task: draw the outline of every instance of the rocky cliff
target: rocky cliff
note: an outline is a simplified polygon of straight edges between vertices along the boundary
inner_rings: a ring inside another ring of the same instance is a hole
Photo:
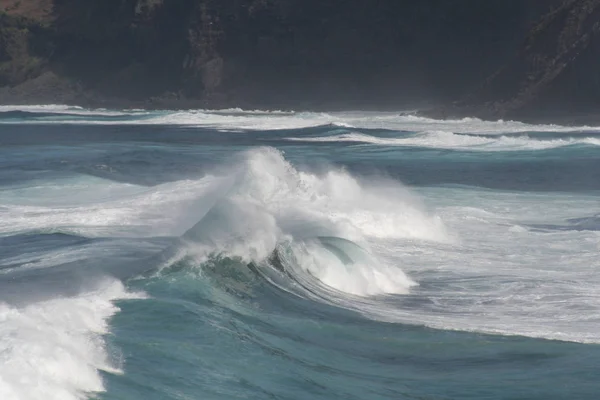
[[[0,103],[72,103],[88,105],[158,107],[223,107],[321,109],[342,108],[399,108],[446,102],[458,97],[464,100],[443,111],[450,114],[471,113],[493,116],[517,115],[548,107],[541,99],[559,99],[568,90],[581,104],[596,101],[597,91],[588,84],[587,76],[594,76],[597,0],[416,0],[327,0],[0,0]],[[574,80],[588,92],[574,90]]]
[[[552,120],[576,119],[582,117],[595,120],[600,101],[600,0],[567,0],[543,17],[532,28],[525,36],[520,50],[506,62],[477,88],[452,105],[435,109],[433,114],[448,116],[480,115],[486,118],[502,118]]]

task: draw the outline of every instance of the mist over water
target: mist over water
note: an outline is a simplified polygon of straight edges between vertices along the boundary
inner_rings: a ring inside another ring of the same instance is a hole
[[[593,399],[599,389],[594,368],[600,360],[600,283],[598,253],[600,249],[600,129],[472,119],[438,121],[402,113],[296,113],[292,112],[92,110],[63,106],[1,107],[0,112],[0,393],[1,399],[352,398]]]

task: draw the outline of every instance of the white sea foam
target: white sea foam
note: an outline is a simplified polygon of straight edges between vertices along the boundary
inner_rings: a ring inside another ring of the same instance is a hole
[[[194,203],[214,184],[214,179],[208,176],[196,181],[188,180],[167,183],[151,188],[80,175],[70,179],[37,183],[29,187],[0,192],[0,235],[11,234],[35,230],[54,231],[67,231],[88,236],[105,236],[110,235],[145,236],[178,235],[188,228],[190,215],[180,215],[178,210]]]
[[[563,126],[552,124],[529,124],[517,121],[506,121],[502,120],[488,121],[475,118],[465,118],[457,120],[440,120],[412,115],[376,114],[347,114],[341,114],[348,126],[359,128],[395,130],[417,132],[439,132],[470,133],[494,135],[505,135],[511,133],[546,132],[580,132],[589,131],[598,132],[600,127],[586,126]]]
[[[143,110],[119,111],[103,109],[99,109],[89,110],[78,106],[60,105],[22,105],[18,106],[4,105],[0,105],[0,112],[22,111],[32,113],[38,113],[55,114],[58,116],[64,115],[87,116],[93,117],[94,116],[119,116],[136,115],[141,116],[147,114],[147,111]]]
[[[84,110],[82,107],[65,105],[53,104],[49,104],[47,105],[0,105],[0,112],[20,111],[31,112],[50,112],[54,113],[67,112],[70,110]]]
[[[385,138],[359,133],[348,133],[330,136],[314,137],[292,137],[287,140],[306,142],[351,142],[389,146],[421,147],[428,148],[455,149],[462,149],[474,151],[507,151],[540,150],[583,144],[600,146],[600,139],[588,137],[544,140],[528,136],[509,136],[487,135],[475,136],[443,131],[425,132],[407,136],[394,138]]]
[[[280,242],[288,242],[296,252],[300,265],[327,285],[343,292],[358,295],[369,295],[383,293],[405,293],[413,283],[403,273],[400,265],[387,265],[373,256],[368,263],[356,263],[350,267],[330,262],[336,258],[326,251],[315,251],[314,239],[320,237],[337,237],[347,239],[368,248],[368,239],[372,237],[402,240],[450,241],[451,237],[438,217],[429,214],[408,190],[393,182],[364,183],[342,170],[332,169],[321,174],[299,171],[290,165],[276,149],[261,148],[246,152],[239,163],[229,175],[233,185],[200,222],[184,236],[198,257],[206,257],[209,252],[218,251],[250,261],[267,259]]]
[[[215,215],[194,228],[192,237],[250,261],[266,257],[277,243],[286,242],[291,254],[284,262],[298,279],[322,300],[360,311],[373,318],[440,328],[600,343],[596,327],[600,320],[600,279],[595,272],[600,266],[597,256],[600,246],[600,234],[596,231],[570,231],[538,232],[528,226],[538,223],[559,223],[578,216],[597,215],[597,196],[572,195],[520,194],[493,191],[441,188],[425,190],[423,194],[436,212],[426,212],[414,194],[392,182],[369,184],[361,181],[344,171],[332,169],[320,174],[297,170],[285,161],[279,152],[266,148],[246,152],[225,202],[220,201]],[[358,247],[366,249],[363,257],[348,264],[334,251],[313,238],[322,236],[351,240],[340,251],[346,255]],[[364,296],[407,293],[417,306],[398,298],[389,302]],[[410,289],[416,281],[421,286]],[[312,278],[325,285],[320,287]]]
[[[428,213],[415,195],[395,181],[363,182],[341,169],[330,169],[320,173],[297,170],[283,158],[282,153],[272,148],[259,148],[240,155],[235,166],[214,171],[216,175],[164,184],[149,188],[80,175],[66,180],[44,182],[0,193],[0,233],[5,235],[35,230],[69,232],[89,236],[132,236],[136,237],[181,235],[197,221],[204,220],[187,237],[194,236],[194,252],[206,254],[211,251],[219,251],[252,260],[266,259],[281,241],[294,240],[298,243],[321,236],[342,237],[364,245],[370,237],[410,240],[450,241],[450,237],[439,217]],[[323,282],[340,290],[355,294],[404,293],[412,283],[403,273],[400,266],[386,266],[373,259],[372,265],[356,266],[352,269],[333,266],[346,274],[333,278],[333,272],[325,266],[318,266]],[[77,260],[86,255],[87,249],[79,253],[48,255],[41,261],[33,255],[28,259],[11,260],[31,264],[31,268],[40,268],[58,263]],[[209,213],[217,216],[215,222],[203,217]],[[378,276],[376,283],[371,282],[367,276]]]
[[[374,319],[425,325],[441,329],[463,330],[510,335],[518,335],[590,343],[600,343],[597,327],[600,322],[600,278],[597,273],[600,263],[597,255],[600,250],[600,231],[572,229],[535,229],[536,224],[554,224],[568,228],[566,221],[577,216],[596,215],[598,211],[598,198],[592,195],[515,193],[473,189],[432,188],[423,190],[423,194],[450,230],[460,237],[460,242],[449,244],[431,242],[406,245],[391,241],[371,242],[372,250],[388,263],[401,262],[404,270],[421,285],[411,292],[410,302],[400,300],[388,304],[376,302],[356,304],[344,302],[344,306],[357,308]]]
[[[131,110],[118,111],[101,109],[85,109],[61,105],[48,105],[46,106],[0,106],[0,111],[22,111],[52,113],[56,114],[57,118],[49,118],[18,120],[19,123],[49,123],[100,124],[104,125],[117,124],[150,125],[158,124],[207,127],[228,131],[299,129],[327,125],[333,125],[346,128],[379,129],[418,132],[437,132],[472,133],[494,135],[505,135],[509,133],[548,132],[600,132],[600,127],[590,126],[564,126],[549,124],[536,125],[513,121],[486,121],[475,118],[467,118],[456,120],[439,120],[417,116],[406,112],[337,112],[327,113],[309,112],[245,110],[238,109],[161,111]],[[118,119],[102,118],[112,116],[123,117]],[[73,114],[78,118],[70,118],[67,114]]]
[[[105,341],[102,336],[107,333],[107,320],[119,310],[112,302],[118,299],[139,298],[143,295],[127,293],[120,283],[112,281],[101,282],[96,291],[84,293],[74,298],[58,298],[32,304],[19,308],[0,303],[0,397],[4,400],[77,400],[86,398],[88,393],[105,390],[99,370],[117,373],[121,371],[120,358],[110,354]]]
[[[200,258],[216,248],[249,261],[267,258],[275,246],[286,244],[281,252],[286,268],[314,293],[319,293],[318,299],[356,310],[376,319],[450,329],[596,343],[600,343],[597,326],[600,321],[600,277],[595,273],[599,267],[600,235],[598,231],[561,230],[541,232],[534,229],[535,224],[562,223],[568,219],[597,214],[598,198],[593,195],[528,194],[476,189],[433,188],[420,191],[435,212],[424,210],[415,194],[393,182],[365,183],[343,170],[331,169],[318,173],[295,169],[273,148],[249,150],[229,174],[230,186],[203,220],[185,235]],[[342,248],[343,257],[319,241],[317,237],[331,237],[335,240],[349,239],[351,244]],[[364,257],[349,263],[343,259],[356,247],[364,248]],[[408,297],[383,300],[372,295],[407,293]]]
[[[314,276],[322,285],[316,288],[327,301],[360,311],[373,318],[442,328],[600,343],[597,327],[600,323],[599,268],[600,235],[599,231],[555,230],[544,232],[530,228],[536,224],[563,224],[567,219],[597,215],[598,199],[595,195],[546,193],[534,194],[460,188],[422,189],[419,196],[394,181],[366,182],[341,169],[331,168],[318,172],[294,167],[274,148],[259,148],[241,154],[231,167],[217,168],[211,176],[165,184],[150,188],[111,182],[95,178],[80,177],[65,185],[59,184],[65,190],[46,190],[49,183],[15,192],[0,192],[0,233],[62,227],[92,235],[102,232],[109,235],[182,235],[190,244],[190,250],[201,257],[212,251],[220,251],[254,261],[267,258],[275,247],[285,243],[297,260],[295,273],[308,281]],[[349,265],[317,241],[318,236],[347,239],[365,250],[366,258]],[[409,293],[385,302],[367,295]],[[453,134],[429,132],[429,139],[454,140]],[[490,136],[485,147],[505,139],[501,136]],[[7,311],[22,313],[26,311],[6,306]],[[420,196],[427,198],[428,209],[421,204]],[[489,137],[473,137],[485,142]]]

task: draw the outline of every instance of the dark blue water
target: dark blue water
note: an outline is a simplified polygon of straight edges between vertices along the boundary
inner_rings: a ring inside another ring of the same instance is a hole
[[[600,210],[600,130],[590,127],[569,128],[467,120],[444,122],[390,114],[268,114],[233,111],[212,113],[112,112],[47,107],[3,110],[0,119],[0,399],[12,399],[595,399],[600,389],[600,275],[598,214]]]

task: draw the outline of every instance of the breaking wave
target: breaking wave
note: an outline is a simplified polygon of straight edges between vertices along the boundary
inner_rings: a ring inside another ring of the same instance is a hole
[[[385,112],[306,112],[229,109],[219,110],[182,110],[178,111],[156,110],[126,110],[120,111],[101,109],[91,109],[62,105],[16,106],[0,106],[0,124],[88,124],[111,125],[173,125],[203,127],[227,131],[250,130],[262,130],[269,131],[297,129],[325,126],[332,126],[353,129],[382,129],[395,131],[472,133],[505,135],[509,133],[552,132],[600,132],[600,127],[590,126],[563,126],[551,124],[534,125],[515,121],[487,121],[475,118],[466,118],[458,120],[438,120],[415,115],[415,111]]]
[[[561,139],[552,139],[546,140],[529,136],[468,135],[444,131],[437,131],[433,132],[424,132],[409,136],[392,138],[388,137],[379,137],[361,133],[345,133],[331,136],[313,137],[297,137],[289,138],[290,141],[311,142],[349,142],[387,146],[397,146],[431,148],[452,149],[479,151],[508,151],[541,150],[578,145],[587,145],[600,146],[600,139],[596,137],[572,137]]]
[[[86,393],[100,392],[105,389],[99,370],[117,374],[121,374],[121,359],[117,353],[111,353],[103,336],[108,333],[108,319],[120,310],[112,302],[119,299],[143,298],[142,294],[127,293],[120,281],[108,280],[98,284],[97,289],[84,293],[77,297],[57,298],[18,307],[0,303],[0,352],[1,356],[0,371],[0,398],[5,399],[24,399],[77,400],[86,397]]]
[[[407,238],[420,240],[449,241],[450,237],[440,219],[428,214],[408,190],[393,182],[363,183],[343,170],[332,169],[322,174],[298,171],[285,160],[281,152],[271,148],[261,148],[249,151],[242,156],[243,161],[226,174],[208,197],[212,198],[203,209],[195,211],[203,217],[181,237],[187,249],[201,264],[217,251],[221,255],[239,259],[246,263],[264,263],[271,259],[275,251],[279,260],[279,268],[289,273],[297,273],[302,270],[327,286],[346,293],[360,296],[387,293],[406,293],[414,284],[402,271],[400,265],[387,265],[369,250],[368,238]]]
[[[394,182],[363,182],[341,169],[330,169],[320,173],[301,171],[293,167],[277,149],[257,148],[240,154],[233,166],[225,166],[197,180],[179,181],[148,188],[85,176],[34,185],[0,193],[1,214],[0,235],[4,244],[37,242],[38,251],[8,252],[0,265],[0,285],[5,285],[0,300],[0,350],[5,361],[0,366],[0,398],[75,400],[105,389],[99,371],[121,373],[120,356],[111,350],[103,336],[108,333],[107,321],[119,310],[112,301],[144,297],[127,291],[121,281],[152,273],[165,274],[183,259],[193,260],[190,268],[205,270],[218,259],[229,259],[245,271],[253,270],[285,291],[331,303],[338,298],[407,293],[415,283],[402,270],[402,266],[387,263],[370,249],[369,238],[404,238],[409,240],[450,241],[450,236],[439,218],[427,212],[407,189]],[[119,244],[161,235],[180,237],[158,255],[150,250],[140,252],[149,256],[126,255]],[[106,253],[111,255],[113,266],[105,266]]]

